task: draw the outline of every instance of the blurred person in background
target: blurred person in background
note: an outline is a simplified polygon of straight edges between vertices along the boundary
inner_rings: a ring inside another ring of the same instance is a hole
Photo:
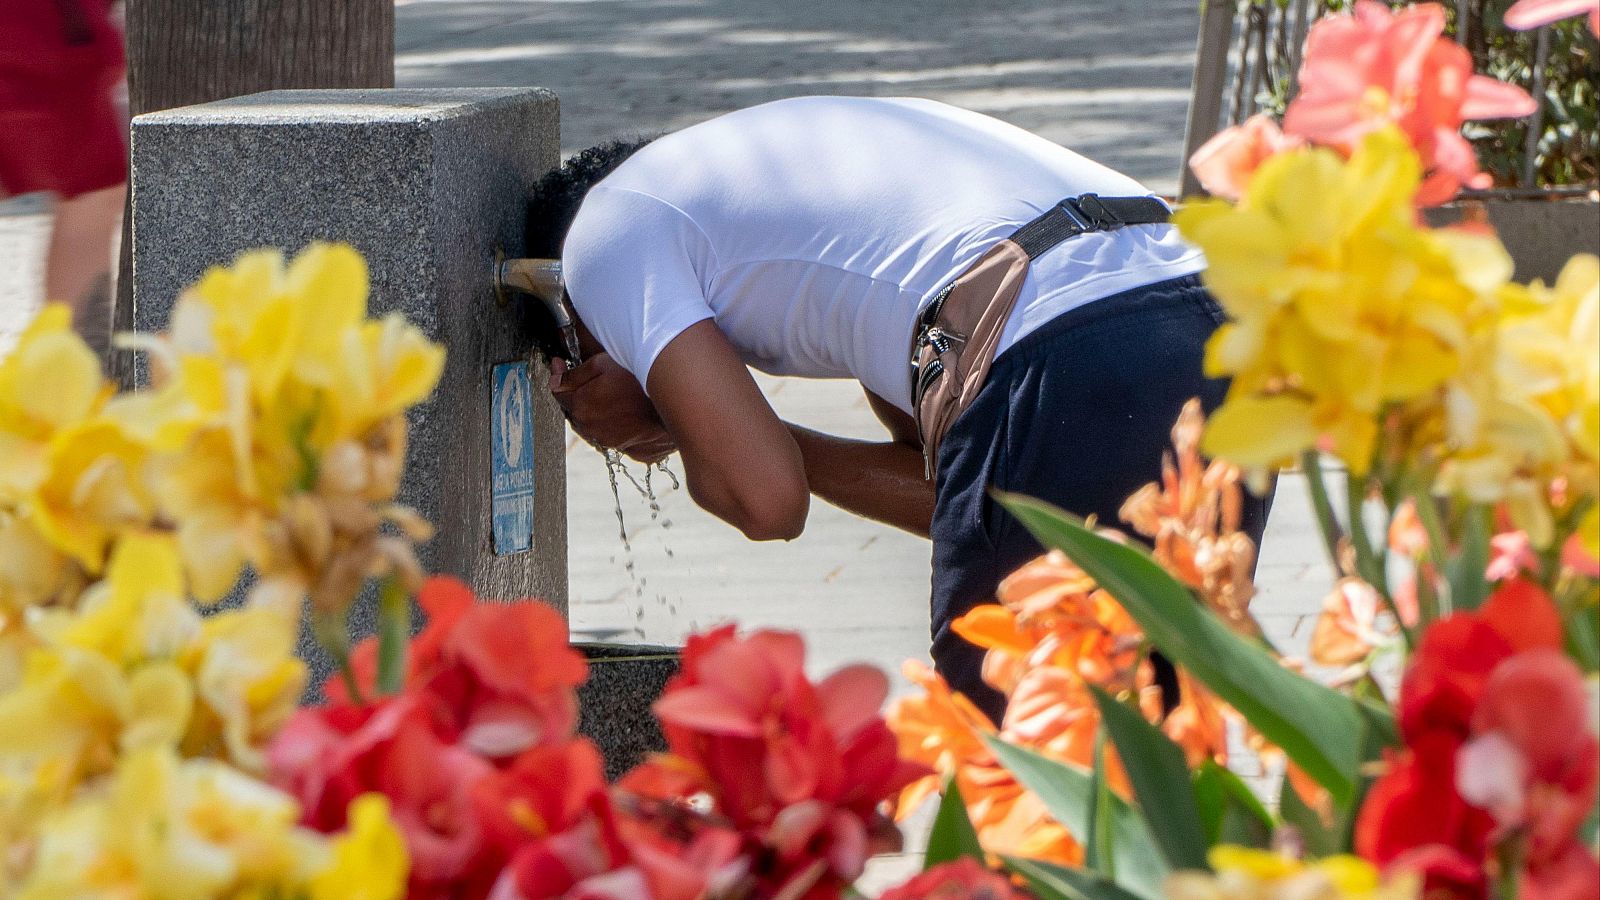
[[[53,193],[56,203],[45,271],[44,298],[71,304],[77,328],[95,349],[105,352],[110,330],[112,244],[124,203],[127,176],[126,117],[113,93],[125,74],[125,50],[113,0],[0,0],[0,199],[38,192]]]

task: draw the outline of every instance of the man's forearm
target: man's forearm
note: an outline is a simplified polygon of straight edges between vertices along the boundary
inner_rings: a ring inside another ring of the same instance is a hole
[[[928,537],[934,506],[935,494],[933,482],[925,478],[924,462],[920,450],[906,443],[860,441],[829,435],[789,423],[789,429],[800,449],[811,493],[851,513],[896,527],[924,537]]]

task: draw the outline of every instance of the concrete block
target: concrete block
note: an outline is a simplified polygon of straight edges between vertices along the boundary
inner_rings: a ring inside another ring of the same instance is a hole
[[[575,645],[589,662],[589,678],[579,691],[580,710],[579,733],[593,740],[603,751],[607,780],[615,780],[652,753],[666,750],[665,739],[649,708],[660,695],[666,683],[679,669],[680,652],[677,648],[649,645],[606,643],[581,643]]]
[[[1485,220],[1493,226],[1515,263],[1515,279],[1526,282],[1538,278],[1552,284],[1571,256],[1580,253],[1600,253],[1600,203],[1588,196],[1557,198],[1532,197],[1472,199],[1423,210],[1428,223],[1436,227]]]
[[[424,548],[424,562],[432,571],[458,575],[485,597],[508,599],[536,596],[565,612],[568,600],[563,419],[547,391],[544,366],[530,367],[534,463],[534,539],[531,551],[496,556],[491,539],[491,372],[495,365],[529,359],[509,309],[497,306],[489,280],[497,247],[517,256],[522,248],[526,191],[536,179],[558,162],[558,104],[554,95],[539,88],[271,92],[139,116],[132,129],[133,190],[134,322],[139,330],[163,329],[178,293],[210,267],[253,247],[274,246],[293,253],[312,240],[347,241],[364,254],[371,268],[373,314],[397,309],[448,349],[447,369],[433,398],[413,413],[407,477],[401,496],[439,526],[438,536]],[[374,609],[368,596],[353,613],[357,633],[371,632]]]

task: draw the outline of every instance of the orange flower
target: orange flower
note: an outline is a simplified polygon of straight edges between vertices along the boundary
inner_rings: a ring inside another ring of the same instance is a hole
[[[1242,123],[1223,130],[1204,143],[1190,158],[1189,165],[1204,188],[1213,195],[1230,200],[1237,200],[1242,196],[1256,169],[1270,157],[1303,144],[1301,140],[1284,134],[1271,116],[1259,113]]]
[[[1301,92],[1285,113],[1284,132],[1351,153],[1364,136],[1392,124],[1402,128],[1421,158],[1427,174],[1415,200],[1428,206],[1450,200],[1463,185],[1475,188],[1489,187],[1489,175],[1479,172],[1473,148],[1459,132],[1463,120],[1526,116],[1538,108],[1534,100],[1519,88],[1473,73],[1470,52],[1443,36],[1446,12],[1436,3],[1417,4],[1394,12],[1375,0],[1359,0],[1350,16],[1332,16],[1317,23],[1308,34],[1300,76]]]
[[[1382,599],[1375,588],[1358,578],[1348,577],[1339,581],[1325,599],[1310,642],[1310,655],[1317,663],[1328,666],[1348,666],[1363,660],[1376,648],[1390,643],[1394,634],[1393,629],[1380,628],[1379,619],[1385,608]]]
[[[1421,559],[1429,550],[1429,537],[1413,500],[1407,498],[1396,509],[1388,530],[1388,546],[1394,551],[1414,560]]]
[[[973,763],[993,764],[993,758],[981,736],[995,734],[995,726],[980,709],[964,696],[953,692],[943,678],[919,661],[907,659],[902,668],[903,676],[923,690],[923,695],[903,698],[892,705],[885,718],[897,739],[900,758],[927,766],[931,773],[902,790],[897,802],[895,820],[903,820],[939,789],[941,778]]]
[[[951,624],[964,639],[990,651],[984,665],[984,679],[999,691],[1012,694],[1028,670],[1046,665],[1062,668],[1094,682],[1118,689],[1130,687],[1142,634],[1121,605],[1057,550],[1032,561],[1002,581],[997,592],[1000,605],[981,605]],[[1103,536],[1121,539],[1115,532],[1102,532]]]
[[[1200,593],[1210,607],[1241,632],[1259,635],[1259,629],[1247,611],[1255,592],[1251,575],[1257,550],[1250,538],[1239,531],[1243,502],[1239,468],[1220,460],[1205,463],[1198,449],[1206,421],[1198,399],[1191,399],[1184,407],[1171,433],[1175,453],[1163,454],[1161,483],[1149,483],[1129,497],[1120,510],[1120,517],[1153,544],[1155,559],[1172,575]]]
[[[990,853],[1026,856],[1074,866],[1082,861],[1081,850],[1065,829],[1051,818],[1036,796],[1025,790],[998,762],[981,738],[995,733],[995,726],[963,696],[952,692],[943,678],[918,661],[908,661],[902,670],[907,678],[923,690],[923,695],[899,700],[886,718],[899,739],[900,756],[905,760],[922,764],[937,772],[907,786],[898,800],[896,819],[905,819],[939,788],[942,778],[954,776],[982,845]]]
[[[1163,717],[1160,690],[1152,683],[1144,683],[1140,690],[1140,706],[1149,720],[1159,722],[1163,732],[1184,751],[1188,765],[1194,767],[1209,759],[1225,765],[1228,759],[1227,721],[1240,719],[1239,715],[1185,670],[1179,669],[1179,704]],[[1150,682],[1150,670],[1147,666],[1141,673],[1141,682]]]

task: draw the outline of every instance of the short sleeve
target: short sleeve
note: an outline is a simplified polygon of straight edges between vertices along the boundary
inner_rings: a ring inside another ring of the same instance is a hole
[[[563,270],[574,310],[608,353],[643,384],[662,349],[689,327],[714,315],[705,296],[714,256],[704,234],[687,215],[659,198],[628,189],[600,186],[590,189],[570,229],[563,248]]]

